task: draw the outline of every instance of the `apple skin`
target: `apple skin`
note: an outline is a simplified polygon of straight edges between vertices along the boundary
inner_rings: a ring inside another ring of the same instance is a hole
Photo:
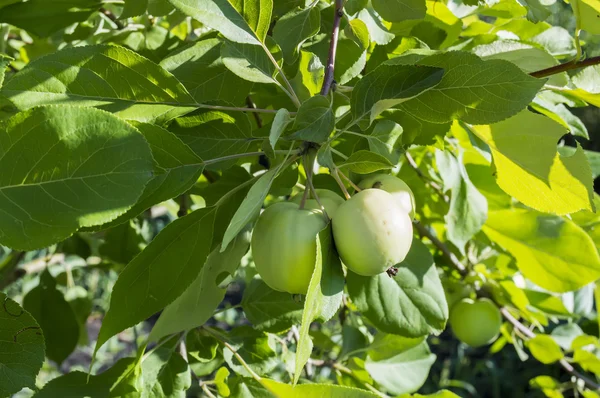
[[[280,202],[270,206],[260,215],[253,232],[251,243],[253,257],[257,271],[265,283],[274,290],[296,294],[306,294],[315,267],[317,246],[316,241],[318,233],[325,228],[327,224],[321,210],[311,209],[300,209],[298,204],[290,202]]]
[[[364,276],[374,276],[403,261],[410,249],[413,237],[413,231],[411,219],[405,211],[398,206],[393,196],[383,190],[377,189],[366,189],[356,194],[339,207],[332,221],[334,240],[339,254],[343,262],[351,271]]]
[[[398,204],[408,212],[411,219],[414,218],[415,212],[415,201],[413,192],[407,184],[401,179],[391,175],[385,174],[376,174],[363,179],[358,185],[359,188],[364,189],[376,188],[381,189],[391,194],[396,200]]]
[[[452,310],[453,306],[461,300],[470,296],[472,290],[469,285],[463,282],[455,280],[449,279],[443,279],[442,284],[446,298],[447,303],[450,310]]]
[[[455,335],[459,340],[472,347],[480,347],[491,343],[497,338],[502,324],[502,320],[500,312],[495,304],[490,300],[486,298],[479,299],[476,301],[467,298],[460,301],[453,306],[450,313],[449,322]]]
[[[329,218],[333,218],[338,208],[345,200],[340,196],[334,192],[330,190],[324,189],[315,189],[316,192]],[[305,208],[310,209],[320,209],[318,202],[314,199],[308,199],[305,203]],[[290,201],[295,203],[300,204],[304,193],[300,193],[289,199]]]

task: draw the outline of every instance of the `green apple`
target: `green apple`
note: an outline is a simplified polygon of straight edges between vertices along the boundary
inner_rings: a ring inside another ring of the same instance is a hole
[[[364,189],[376,188],[381,189],[391,194],[396,200],[398,204],[408,212],[411,218],[414,218],[415,208],[415,202],[414,195],[409,186],[401,179],[391,175],[385,174],[376,174],[367,177],[358,184],[359,188]]]
[[[275,290],[297,294],[306,294],[315,267],[317,247],[316,240],[318,234],[327,224],[321,210],[313,209],[300,209],[298,204],[290,202],[280,202],[270,206],[260,215],[253,232],[251,243],[253,257],[257,271],[265,283]]]
[[[463,299],[454,305],[450,313],[449,322],[456,337],[461,341],[473,347],[479,347],[491,343],[497,338],[502,324],[502,320],[500,312],[496,305],[490,300],[486,298],[482,298],[475,301],[471,299]]]
[[[413,232],[411,219],[405,211],[397,205],[395,198],[391,194],[379,189],[366,189],[356,194],[340,206],[332,220],[334,239],[339,255],[346,266],[355,273],[365,276],[371,276],[376,275],[403,261],[410,249],[413,237]]]
[[[330,190],[324,189],[315,189],[316,192],[329,218],[333,218],[338,208],[345,200],[341,196],[334,192]],[[320,209],[318,202],[314,199],[308,199],[305,203],[305,208],[310,209]],[[304,193],[299,193],[291,198],[290,201],[295,203],[300,204]]]

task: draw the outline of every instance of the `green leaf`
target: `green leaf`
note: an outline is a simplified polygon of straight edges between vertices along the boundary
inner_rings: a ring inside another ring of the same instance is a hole
[[[123,9],[120,15],[119,14],[119,19],[124,19],[139,16],[146,13],[148,6],[148,0],[124,0],[124,4]]]
[[[510,62],[518,66],[524,73],[529,73],[548,68],[560,64],[555,58],[544,49],[520,42],[504,40],[499,40],[489,44],[477,46],[472,50],[475,54],[485,60],[502,59]],[[547,83],[554,86],[565,86],[568,82],[568,78],[567,74],[563,72],[550,77]]]
[[[350,297],[357,308],[378,330],[407,337],[418,337],[432,333],[439,334],[444,330],[448,316],[448,307],[441,282],[438,275],[433,259],[426,246],[419,240],[414,238],[411,249],[405,260],[397,265],[398,271],[397,275],[391,278],[385,273],[370,277],[361,276],[349,271],[347,277],[347,286]]]
[[[25,2],[19,2],[7,6],[0,9],[0,22],[7,23],[28,31],[40,37],[46,37],[77,22],[84,21],[102,5],[102,1],[98,0],[57,0],[50,2],[43,0],[30,0]]]
[[[471,181],[461,160],[457,160],[450,152],[437,150],[435,155],[438,168],[442,177],[446,173],[453,173],[454,180],[449,186],[446,182],[451,178],[449,177],[444,178],[444,188],[451,190],[450,208],[445,218],[447,225],[447,238],[451,242],[464,254],[465,245],[476,233],[480,231],[486,220],[488,211],[487,200],[477,189]]]
[[[401,146],[402,142],[401,136],[403,132],[402,126],[390,120],[381,120],[375,124],[374,128],[371,134],[365,136],[368,142],[370,151],[385,157],[393,164],[398,164],[401,154],[401,150],[398,148]]]
[[[369,33],[368,29],[366,25],[362,20],[358,19],[354,19],[349,22],[344,28],[344,32],[346,36],[352,40],[363,50],[367,50],[369,46],[370,42]]]
[[[5,397],[17,393],[23,388],[35,388],[35,381],[44,361],[45,343],[40,327],[32,315],[0,291],[0,300],[3,304],[0,308],[0,322],[3,326],[0,330],[0,366],[3,370],[0,376],[0,396]]]
[[[120,397],[119,392],[127,391],[134,394],[138,392],[139,374],[138,363],[136,358],[122,358],[114,365],[104,372],[98,375],[90,375],[86,373],[78,371],[74,371],[53,379],[34,395],[35,398],[76,397],[97,398],[113,397],[117,396]]]
[[[589,135],[585,124],[576,116],[562,103],[557,103],[544,96],[544,91],[535,98],[533,103],[530,106],[537,112],[542,114],[559,123],[569,130],[570,130],[571,134],[589,139]],[[574,148],[571,154],[575,152]],[[560,152],[563,156],[565,153]]]
[[[111,221],[135,204],[152,174],[152,157],[146,141],[137,130],[121,120],[105,112],[93,109],[51,106],[41,107],[19,113],[2,123],[0,130],[0,169],[5,170],[0,179],[0,242],[10,247],[24,249],[34,249],[44,247],[63,240],[82,227],[96,226]]]
[[[250,44],[239,43],[226,41],[221,48],[221,56],[223,64],[232,72],[239,77],[252,82],[281,85],[275,77],[277,70],[265,52],[261,47]],[[280,62],[282,56],[280,47],[269,38],[267,41],[268,48],[276,61]]]
[[[573,357],[573,361],[578,364],[586,371],[594,373],[596,375],[600,375],[600,359],[592,352],[587,351],[583,349],[576,349]]]
[[[600,17],[600,1],[596,0],[575,0],[572,4],[573,10],[576,17],[579,20],[581,28],[591,34],[600,34],[600,24],[598,20]]]
[[[497,174],[496,178],[499,186],[507,193],[528,206],[540,211],[563,215],[583,209],[593,210],[592,185],[591,169],[580,146],[572,157],[561,157],[557,152],[556,143],[566,132],[561,125],[544,116],[526,110],[511,118],[489,126],[476,126],[473,131],[491,148]],[[530,156],[533,152],[537,156]]]
[[[320,59],[314,53],[306,51],[300,51],[300,58],[298,64],[298,72],[291,83],[300,99],[304,101],[315,95],[319,94],[323,83],[325,69]]]
[[[133,326],[164,308],[182,294],[189,285],[195,280],[211,249],[214,234],[213,227],[217,211],[214,206],[197,210],[186,216],[182,217],[167,225],[145,249],[127,265],[120,275],[112,291],[110,306],[103,321],[96,346],[96,351],[111,337],[128,327]]]
[[[529,302],[532,306],[545,313],[550,315],[561,316],[569,316],[571,315],[560,298],[552,295],[548,293],[527,289],[522,289],[526,295]]]
[[[338,166],[341,168],[346,168],[351,171],[360,174],[366,174],[385,169],[389,169],[393,167],[393,164],[385,157],[376,153],[364,150],[355,152],[343,163]]]
[[[179,81],[161,67],[133,52],[122,47],[98,45],[94,46],[67,48],[38,59],[30,63],[5,84],[0,94],[11,101],[18,109],[23,110],[39,105],[58,104],[97,107],[113,113],[122,118],[148,122],[160,123],[193,110],[193,99]]]
[[[388,359],[422,344],[426,340],[426,335],[418,338],[409,338],[396,335],[379,332],[375,336],[372,343],[368,347],[367,353],[371,361],[382,361]]]
[[[369,36],[372,41],[379,45],[385,45],[391,42],[396,36],[392,33],[391,33],[374,11],[372,7],[367,7],[359,12],[358,18],[363,21],[366,26],[368,30]],[[347,5],[345,8],[347,9]]]
[[[401,22],[407,20],[417,20],[422,19],[425,17],[427,9],[425,0],[372,0],[373,7],[384,20],[392,22]]]
[[[230,397],[235,398],[271,398],[276,397],[268,391],[265,387],[258,382],[252,378],[248,378],[236,376],[238,377],[229,380],[229,385],[231,392]]]
[[[368,358],[365,363],[365,367],[373,379],[391,393],[396,394],[400,394],[413,392],[417,390],[423,385],[427,378],[431,367],[435,361],[436,357],[429,349],[426,341],[422,341],[419,345],[402,350],[396,350],[395,355],[388,358],[377,361]]]
[[[498,122],[516,114],[527,106],[544,84],[546,80],[533,78],[522,71],[515,65],[505,60],[491,60],[485,61],[470,53],[457,51],[451,51],[426,57],[418,61],[419,65],[439,68],[443,68],[445,72],[439,84],[412,100],[401,104],[400,108],[414,116],[435,123],[443,123],[458,119],[471,124],[486,124]],[[409,62],[410,58],[405,61],[400,57],[387,62]],[[430,104],[438,104],[434,108]]]
[[[193,43],[176,51],[162,60],[159,65],[171,73],[185,86],[196,102],[203,103],[217,99],[226,103],[237,105],[243,104],[252,87],[252,83],[239,77],[228,69],[223,63],[221,56],[223,40],[215,38],[210,38]]]
[[[131,122],[143,135],[150,147],[155,163],[154,177],[149,181],[137,203],[125,213],[110,223],[101,225],[98,229],[104,229],[121,224],[138,215],[150,207],[186,192],[198,179],[204,168],[203,160],[196,154],[174,134],[161,127],[146,123]]]
[[[157,341],[164,336],[186,330],[190,330],[204,324],[212,315],[225,296],[227,283],[223,283],[227,277],[234,274],[240,264],[242,258],[248,250],[250,239],[249,233],[240,233],[224,252],[220,252],[218,246],[213,250],[205,262],[201,265],[199,274],[189,287],[175,301],[165,308],[152,330],[149,337],[149,341]]]
[[[275,116],[270,129],[269,140],[272,149],[274,150],[277,142],[282,134],[287,128],[292,121],[289,111],[284,108],[280,108],[277,112]]]
[[[273,37],[282,49],[284,58],[286,62],[292,64],[295,60],[298,54],[299,49],[305,41],[319,32],[321,22],[320,13],[318,7],[310,7],[303,9],[296,9],[289,12],[282,16],[277,22],[273,31]]]
[[[154,350],[142,363],[143,387],[141,398],[185,398],[186,392],[192,385],[191,374],[187,362],[177,351],[179,339],[175,338],[168,343]]]
[[[277,397],[294,398],[319,397],[338,398],[375,398],[379,396],[369,391],[354,388],[329,384],[302,384],[294,386],[269,379],[263,378],[260,383]]]
[[[536,335],[535,337],[527,341],[526,345],[537,360],[544,364],[551,364],[563,358],[564,354],[559,346],[553,338],[547,335]]]
[[[284,162],[279,165],[271,169],[261,176],[251,188],[231,220],[225,232],[221,246],[221,251],[224,251],[230,243],[246,225],[258,215],[265,199],[275,179],[281,170],[288,165]]]
[[[0,54],[0,87],[1,89],[3,82],[4,84],[5,75],[7,67],[8,67],[13,59],[13,58],[10,57],[3,54]]]
[[[73,310],[60,291],[56,289],[56,281],[47,269],[40,275],[39,284],[34,289],[30,290],[23,300],[23,308],[27,311],[36,319],[42,330],[46,344],[46,356],[50,359],[60,364],[73,352],[78,342],[79,336],[79,324]]]
[[[167,128],[192,149],[194,153],[205,161],[228,156],[251,152],[253,147],[258,145],[265,137],[254,137],[250,121],[245,113],[237,112],[232,112],[205,110],[200,110],[191,114],[175,119]],[[235,165],[236,159],[218,163],[219,170]]]
[[[131,220],[130,221],[109,229],[104,236],[104,241],[99,248],[99,254],[104,258],[120,264],[127,264],[145,248],[146,242],[144,238],[142,229],[135,221]]]
[[[369,113],[371,122],[381,113],[386,110],[419,95],[435,86],[442,80],[443,70],[438,68],[428,67],[420,67],[412,65],[397,65],[393,59],[382,64],[366,75],[356,84],[352,92],[351,107],[354,120],[357,121]]]
[[[224,195],[242,185],[245,185],[251,178],[251,176],[246,169],[240,166],[234,166],[224,171],[220,178],[216,181],[197,191],[193,190],[191,191],[192,193],[203,197],[207,205],[213,205],[219,201]]]
[[[253,44],[257,45],[264,41],[270,24],[273,7],[273,0],[244,0],[238,1],[218,0],[169,0],[170,3],[183,13],[196,19],[206,26],[216,30],[229,40],[240,43]]]
[[[92,310],[93,303],[89,293],[83,286],[73,286],[66,291],[64,297],[71,307],[79,324],[79,332],[78,345],[83,346],[87,346],[89,343],[87,327],[87,320]]]
[[[331,228],[329,226],[320,232],[317,238],[317,255],[315,263],[315,269],[311,278],[305,301],[295,359],[294,384],[298,382],[302,370],[310,358],[313,346],[309,331],[311,323],[318,318],[327,322],[337,311],[342,303],[342,299],[344,284],[343,272],[338,255],[334,248]]]
[[[599,278],[600,274],[600,258],[592,240],[583,230],[570,220],[525,209],[491,211],[483,230],[490,239],[511,253],[517,260],[517,265],[525,277],[541,287],[554,292],[564,292],[576,290]]]
[[[216,372],[215,377],[215,382],[217,389],[218,393],[222,396],[226,397],[230,396],[231,392],[227,384],[227,380],[230,373],[228,369],[223,367]]]
[[[301,321],[303,310],[303,302],[294,299],[292,295],[288,293],[273,290],[260,279],[253,279],[247,287],[245,288],[241,304],[247,319],[251,322],[256,329],[262,331],[275,332],[282,331]]]
[[[328,98],[321,95],[317,95],[310,98],[301,105],[295,118],[295,122],[293,128],[296,131],[287,138],[293,140],[302,140],[320,143],[325,142],[333,131],[335,123],[335,117],[333,113],[332,106]]]
[[[245,325],[232,329],[227,336],[230,343],[237,352],[254,372],[260,375],[264,375],[269,374],[277,367],[280,362],[275,351],[275,342],[272,338],[262,333],[255,330],[249,326]],[[249,371],[234,358],[233,354],[228,348],[224,348],[223,353],[225,360],[232,370],[242,376],[250,376]]]

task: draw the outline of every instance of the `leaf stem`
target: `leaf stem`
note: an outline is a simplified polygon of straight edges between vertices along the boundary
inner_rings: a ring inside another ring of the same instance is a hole
[[[259,129],[263,127],[263,125],[261,117],[259,113],[255,112],[253,112],[253,115],[255,119],[257,126]],[[246,102],[249,108],[253,109],[257,109],[256,105],[255,105],[250,96],[249,96],[247,97],[246,98]]]
[[[333,363],[332,367],[337,370],[348,375],[357,381],[370,391],[382,398],[389,398],[389,396],[378,390],[370,384],[363,381],[358,378],[351,370],[344,366],[338,363]]]
[[[447,203],[448,199],[444,193],[442,188],[436,183],[427,178],[418,166],[412,156],[409,152],[405,152],[405,156],[409,165],[412,167],[417,174],[425,183],[430,185]]]
[[[298,97],[286,76],[280,66],[264,43],[260,42],[261,45],[266,54],[276,69],[278,74],[281,78],[288,90],[284,90],[286,93],[298,108],[300,107],[301,103]]]
[[[347,156],[341,152],[331,147],[330,146],[330,150],[334,153],[342,158],[343,160],[347,160],[348,158],[348,156]]]
[[[211,328],[205,327],[204,329],[212,335],[228,349],[229,349],[236,358],[241,364],[256,381],[261,382],[262,378],[258,374],[253,371],[245,361],[238,353],[236,349],[232,347],[229,343],[224,340],[222,335]]]
[[[201,385],[202,390],[203,390],[207,397],[212,398],[217,398],[209,389],[206,383],[204,382],[202,382]]]
[[[257,152],[252,152],[236,154],[221,157],[207,160],[203,161],[202,164],[207,165],[229,160],[242,158],[247,157],[264,155],[265,153],[261,151],[255,151]],[[277,154],[287,154],[290,152],[287,150],[275,150],[274,152]]]
[[[329,50],[323,83],[320,94],[324,96],[328,94],[334,82],[334,74],[335,60],[338,41],[341,18],[344,16],[343,12],[344,0],[336,0],[335,4],[333,25]]]

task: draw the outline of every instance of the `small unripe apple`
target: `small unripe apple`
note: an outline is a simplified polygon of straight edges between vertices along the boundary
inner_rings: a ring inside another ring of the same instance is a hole
[[[253,257],[257,271],[265,283],[273,289],[294,294],[306,294],[315,267],[317,247],[316,240],[319,233],[327,224],[321,210],[311,209],[300,209],[298,204],[290,202],[280,202],[270,206],[260,215],[253,232],[251,243]]]
[[[330,190],[324,189],[315,189],[320,201],[322,204],[329,218],[333,218],[338,208],[345,200],[340,196],[336,193]],[[310,209],[320,209],[318,202],[314,199],[308,199],[305,203],[305,208]],[[290,199],[290,201],[295,203],[300,204],[304,193],[299,193]]]
[[[351,271],[364,276],[371,276],[376,275],[403,261],[410,249],[413,237],[412,222],[406,211],[398,206],[392,195],[380,189],[366,189],[356,194],[340,206],[332,220],[334,239],[338,252],[343,262]]]
[[[486,298],[482,298],[475,301],[471,299],[463,299],[453,306],[450,313],[449,322],[456,337],[461,341],[473,347],[479,347],[491,343],[497,338],[502,324],[502,320],[500,312],[495,304],[490,300]]]
[[[407,184],[401,179],[391,175],[385,174],[374,174],[376,175],[369,176],[364,179],[358,184],[359,188],[364,189],[376,188],[381,189],[389,193],[394,197],[398,204],[408,212],[411,218],[414,218],[415,208],[415,201],[413,192]]]

